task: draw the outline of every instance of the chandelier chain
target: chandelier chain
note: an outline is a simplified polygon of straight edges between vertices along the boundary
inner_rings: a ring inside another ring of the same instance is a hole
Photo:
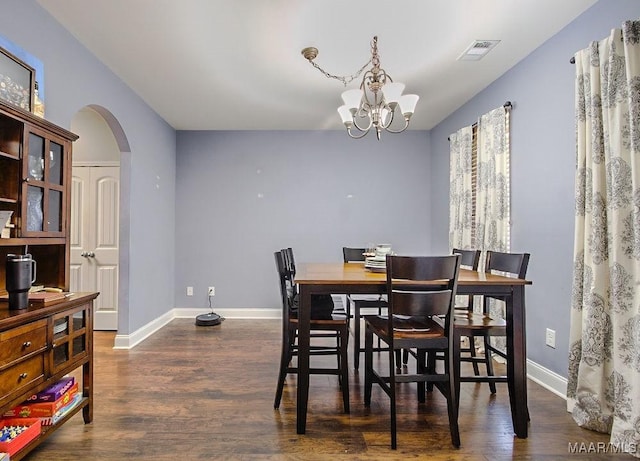
[[[342,82],[345,87],[351,82],[356,79],[360,77],[360,76],[372,61],[370,58],[356,73],[349,76],[339,76],[331,74],[326,71],[313,61],[309,61],[312,65],[328,78],[336,79]]]
[[[380,60],[378,52],[377,43],[378,36],[374,36],[374,37],[371,43],[371,49],[372,57],[370,61],[374,68],[379,68],[380,66]]]

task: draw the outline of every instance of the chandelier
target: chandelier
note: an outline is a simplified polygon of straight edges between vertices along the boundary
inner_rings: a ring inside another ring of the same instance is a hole
[[[364,73],[359,89],[353,89],[342,92],[342,99],[344,104],[337,109],[349,136],[355,139],[363,138],[372,128],[376,131],[377,140],[380,139],[382,131],[393,133],[400,133],[407,129],[410,119],[414,112],[419,96],[412,94],[403,95],[404,83],[394,82],[384,69],[380,67],[380,59],[377,46],[378,37],[374,35],[371,45],[371,58],[361,69],[351,76],[337,76],[328,73],[313,61],[318,55],[318,48],[308,47],[303,49],[302,54],[310,63],[327,77],[339,80],[346,86],[350,82],[360,77],[370,63],[371,68]]]

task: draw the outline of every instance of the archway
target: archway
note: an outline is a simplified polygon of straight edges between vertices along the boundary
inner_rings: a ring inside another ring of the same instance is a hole
[[[80,169],[103,167],[99,169],[104,171],[109,167],[119,167],[119,187],[112,193],[117,194],[117,225],[115,230],[117,243],[116,253],[114,257],[117,261],[117,272],[114,277],[115,293],[117,300],[113,302],[117,309],[100,327],[98,310],[96,314],[97,329],[108,329],[128,332],[129,312],[129,242],[130,228],[129,207],[131,155],[128,139],[116,117],[107,109],[98,105],[89,105],[76,112],[71,123],[71,130],[80,136],[79,140],[74,144],[73,159],[74,172]],[[103,279],[109,281],[108,270],[102,270]],[[72,281],[73,277],[73,245],[72,245]],[[72,205],[74,194],[72,191]]]

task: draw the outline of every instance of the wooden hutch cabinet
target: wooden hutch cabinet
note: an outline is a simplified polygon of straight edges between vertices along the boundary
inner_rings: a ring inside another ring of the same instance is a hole
[[[5,289],[5,267],[6,255],[30,253],[37,264],[37,276],[35,284],[61,288],[67,292],[69,288],[69,229],[71,162],[71,144],[78,136],[30,113],[0,101],[0,211],[11,211],[9,238],[0,239],[0,293]]]
[[[8,254],[31,254],[36,263],[36,284],[69,291],[70,240],[70,192],[72,143],[78,136],[41,118],[0,100],[0,212],[11,212],[10,228],[5,230],[5,238],[0,238],[0,295],[6,295],[6,260]],[[99,293],[77,293],[67,297],[64,301],[44,306],[31,303],[27,309],[10,310],[6,301],[0,301],[0,412],[5,412],[70,373],[80,379],[83,398],[73,411],[51,426],[43,426],[39,436],[11,457],[12,461],[21,459],[71,417],[82,410],[85,423],[91,422],[93,410],[93,304]]]

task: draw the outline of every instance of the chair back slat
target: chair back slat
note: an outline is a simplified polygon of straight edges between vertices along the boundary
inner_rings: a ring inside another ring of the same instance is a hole
[[[460,266],[477,272],[481,255],[481,250],[466,250],[454,248],[452,251],[453,254],[460,254],[461,256]]]
[[[291,311],[291,306],[293,301],[292,297],[293,295],[288,287],[288,281],[287,283],[288,273],[286,265],[284,250],[274,252],[274,254],[279,281],[282,307],[282,321],[283,335],[286,336],[290,321]]]
[[[295,261],[292,248],[290,247],[281,250],[284,256],[285,266],[290,274],[291,279],[295,278],[296,270]]]
[[[444,316],[448,314],[452,294],[452,290],[424,291],[414,291],[394,290],[392,292],[393,314],[416,317]]]
[[[391,324],[394,315],[422,316],[420,317],[445,316],[445,322],[448,327],[452,313],[454,297],[456,292],[460,261],[460,254],[444,256],[426,256],[412,257],[387,255],[386,261],[387,279],[387,290],[389,294],[389,317]]]
[[[487,251],[487,254],[485,266],[485,272],[489,273],[496,272],[504,272],[522,279],[525,279],[530,255],[529,253],[507,253],[492,251]]]
[[[451,279],[453,275],[457,275],[459,264],[459,255],[413,257],[409,256],[395,256],[387,255],[386,265],[387,269],[387,280],[392,279],[397,279],[399,284],[401,280],[416,281],[428,281],[433,283],[433,281]],[[392,271],[389,270],[390,264],[392,260]]]

